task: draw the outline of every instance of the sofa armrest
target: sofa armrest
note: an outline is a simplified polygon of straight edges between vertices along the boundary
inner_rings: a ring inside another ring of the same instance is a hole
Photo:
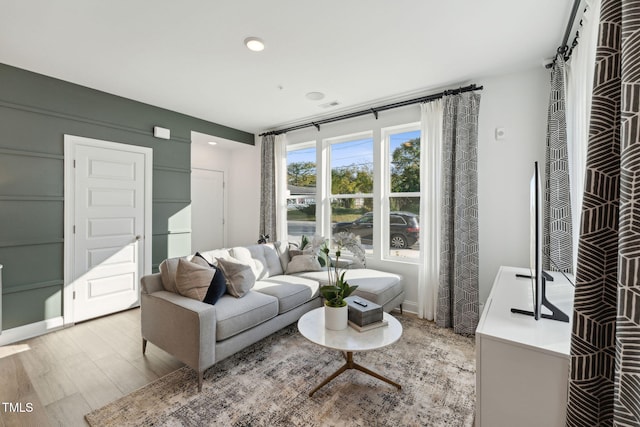
[[[160,273],[153,273],[155,274],[146,275],[141,278],[141,294],[151,294],[155,292],[162,291],[164,290]]]
[[[150,294],[142,293],[141,298],[141,330],[143,339],[147,340],[164,350],[195,370],[200,373],[215,363],[216,310],[215,306],[166,291],[158,291]]]

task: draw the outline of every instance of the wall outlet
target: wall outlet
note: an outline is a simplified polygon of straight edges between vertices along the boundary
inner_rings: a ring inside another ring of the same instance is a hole
[[[506,133],[505,128],[499,127],[495,129],[495,140],[504,140],[506,136]]]

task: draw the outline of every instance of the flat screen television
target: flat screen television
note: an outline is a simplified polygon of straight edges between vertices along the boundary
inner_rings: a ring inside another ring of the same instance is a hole
[[[537,320],[542,318],[566,322],[569,322],[569,317],[546,299],[546,281],[553,281],[553,277],[543,270],[543,223],[543,200],[540,170],[539,172],[538,162],[534,162],[534,169],[530,184],[530,275],[517,275],[517,277],[528,279],[531,281],[533,304],[533,311],[524,310],[512,307],[511,312],[532,316]],[[542,312],[544,306],[550,313]]]

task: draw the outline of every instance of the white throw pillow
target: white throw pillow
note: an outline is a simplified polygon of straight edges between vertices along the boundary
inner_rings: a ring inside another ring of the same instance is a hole
[[[216,258],[218,268],[222,270],[226,279],[228,293],[237,298],[241,298],[254,286],[256,279],[255,275],[249,265],[241,263],[235,260]]]
[[[301,272],[314,271],[318,271],[323,270],[318,260],[316,255],[310,255],[304,254],[300,255],[294,256],[288,264],[286,273],[291,274]]]
[[[176,287],[179,294],[196,300],[203,301],[215,273],[215,269],[192,262],[179,258],[178,263],[177,270],[175,278],[176,282]]]

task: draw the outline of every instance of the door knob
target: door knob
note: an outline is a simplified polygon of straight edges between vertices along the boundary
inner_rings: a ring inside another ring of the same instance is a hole
[[[138,241],[142,239],[142,236],[140,235],[136,235],[136,238],[135,236],[136,241]]]

